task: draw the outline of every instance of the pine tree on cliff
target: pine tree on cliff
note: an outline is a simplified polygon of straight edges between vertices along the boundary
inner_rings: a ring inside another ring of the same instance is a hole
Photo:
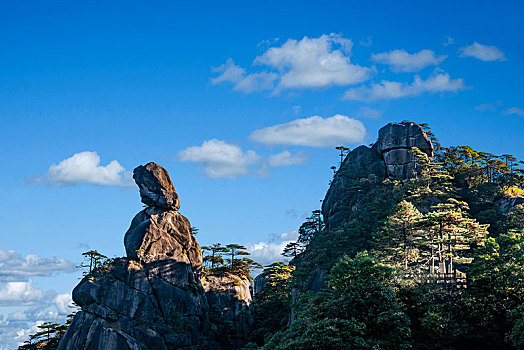
[[[82,255],[88,264],[81,263],[78,267],[85,268],[89,268],[89,270],[90,271],[82,273],[85,275],[89,274],[96,269],[101,266],[104,259],[107,259],[107,256],[104,255],[95,250],[93,250],[82,253]]]
[[[382,260],[401,267],[407,270],[409,266],[417,260],[418,256],[418,250],[416,244],[417,237],[415,225],[422,217],[422,215],[413,204],[403,199],[398,205],[393,213],[389,216],[383,229],[379,232],[375,238],[375,243],[378,249],[377,254]]]
[[[306,220],[300,227],[298,233],[299,235],[298,242],[302,243],[306,245],[309,243],[312,238],[320,233],[324,230],[325,226],[322,215],[320,210],[314,210],[311,216],[306,218]]]
[[[216,243],[211,246],[204,246],[200,249],[211,252],[211,255],[204,255],[203,262],[209,264],[208,267],[214,269],[226,265],[223,258],[223,254],[228,253],[228,248],[224,247],[220,243]]]
[[[286,257],[295,257],[303,251],[304,247],[304,245],[299,242],[289,242],[283,250],[282,255]]]
[[[488,225],[479,224],[475,219],[469,218],[464,210],[468,209],[466,203],[451,199],[446,203],[441,203],[433,207],[433,210],[427,214],[420,220],[419,225],[425,234],[424,239],[420,241],[419,247],[424,253],[431,274],[446,275],[455,273],[454,263],[463,264],[471,263],[471,259],[466,256],[467,251],[481,243],[488,233],[487,229]]]

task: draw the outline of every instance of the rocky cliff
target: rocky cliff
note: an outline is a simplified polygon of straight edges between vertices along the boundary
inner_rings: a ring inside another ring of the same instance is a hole
[[[95,349],[236,349],[241,342],[226,344],[215,338],[222,336],[215,331],[219,323],[236,323],[235,337],[240,340],[249,329],[252,316],[250,281],[241,279],[240,284],[220,279],[207,279],[205,291],[201,284],[202,252],[192,233],[189,220],[176,211],[180,208],[178,196],[166,170],[153,162],[134,170],[133,177],[139,188],[142,201],[147,207],[136,215],[125,235],[124,241],[127,257],[117,259],[97,269],[84,278],[73,291],[73,299],[81,308],[57,348],[66,350]],[[210,304],[215,312],[218,308],[220,317],[215,317],[216,312],[210,314]],[[240,324],[239,315],[242,310],[244,318]],[[233,275],[227,278],[236,280]]]
[[[432,144],[425,132],[418,124],[409,122],[387,124],[379,130],[377,141],[370,147],[362,145],[352,150],[345,158],[333,179],[322,204],[322,212],[327,230],[335,230],[348,223],[362,222],[361,213],[369,209],[364,209],[372,200],[372,190],[362,195],[362,188],[373,187],[387,178],[401,181],[413,177],[417,172],[415,158],[412,151],[412,147],[416,147],[430,158],[434,157]],[[298,268],[302,268],[305,272],[294,279],[295,286],[292,290],[292,303],[296,302],[302,293],[308,291],[316,292],[324,288],[327,284],[329,267],[333,266],[329,262],[322,266],[310,262],[315,261],[331,260],[327,258],[319,258],[318,254],[329,254],[329,246],[317,248],[308,250],[292,261]],[[351,228],[351,234],[357,235],[347,241],[329,244],[337,244],[344,245],[348,251],[362,249],[359,245],[370,237],[364,237],[370,232],[363,232],[357,228]],[[295,316],[292,311],[291,322]]]
[[[415,159],[411,151],[411,147],[416,147],[430,158],[433,158],[433,146],[423,129],[418,124],[411,122],[404,122],[400,123],[390,123],[379,130],[378,138],[371,148],[363,145],[356,148],[347,155],[336,174],[322,204],[322,211],[327,228],[334,228],[340,226],[351,210],[345,205],[346,191],[351,180],[356,180],[372,175],[382,179],[388,178],[400,180],[411,178],[416,174],[416,166]]]

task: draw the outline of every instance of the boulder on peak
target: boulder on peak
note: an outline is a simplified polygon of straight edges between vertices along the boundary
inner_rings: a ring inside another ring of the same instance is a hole
[[[140,190],[141,201],[148,206],[153,207],[158,207],[167,210],[179,210],[180,206],[178,196],[168,173],[164,168],[151,161],[149,164],[139,166],[133,170],[133,177]]]
[[[379,137],[373,148],[375,148],[381,155],[395,149],[409,149],[412,147],[418,147],[422,152],[426,153],[429,157],[433,157],[433,145],[420,125],[413,122],[405,121],[400,123],[390,123],[386,125],[379,130]]]

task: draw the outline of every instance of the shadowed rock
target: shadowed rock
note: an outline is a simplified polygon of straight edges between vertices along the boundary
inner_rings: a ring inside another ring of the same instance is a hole
[[[141,201],[148,206],[154,206],[168,210],[179,210],[180,206],[178,197],[169,175],[165,169],[153,162],[151,162],[146,165],[135,168],[133,172],[133,177],[140,190]]]
[[[177,211],[179,207],[178,196],[166,170],[154,163],[135,168],[133,177],[139,187],[142,202],[149,206],[134,217],[124,239],[127,257],[117,259],[97,269],[84,278],[73,291],[73,300],[81,307],[59,344],[58,350],[120,350],[217,349],[239,349],[243,338],[250,329],[252,322],[252,313],[240,312],[251,307],[250,283],[248,279],[241,279],[231,276],[212,280],[205,293],[201,283],[202,252],[192,233],[190,221]],[[227,321],[236,324],[232,334],[233,343],[229,344],[223,342],[223,334],[217,331],[209,332],[211,327],[215,328]],[[216,317],[211,323],[207,296],[212,300]]]
[[[386,168],[387,176],[396,179],[407,179],[414,176],[416,172],[415,158],[411,151],[411,147],[416,147],[430,158],[433,158],[433,147],[427,135],[419,125],[412,122],[404,122],[402,123],[392,123],[388,124],[379,130],[379,137],[373,148],[384,161]]]
[[[354,210],[358,209],[358,203],[354,206],[348,206],[347,191],[351,184],[362,179],[371,180],[370,176],[380,180],[387,178],[399,180],[404,180],[414,177],[417,172],[415,157],[412,153],[411,148],[416,147],[426,154],[430,160],[433,156],[433,147],[425,132],[418,124],[411,122],[389,123],[379,130],[379,136],[372,148],[363,145],[356,148],[347,155],[332,181],[329,189],[322,203],[322,212],[328,228],[335,228],[344,223]]]

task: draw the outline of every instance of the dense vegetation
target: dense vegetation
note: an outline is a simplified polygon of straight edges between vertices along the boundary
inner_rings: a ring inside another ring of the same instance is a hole
[[[292,258],[293,276],[272,280],[271,293],[278,293],[270,299],[261,293],[255,297],[256,306],[266,312],[257,314],[257,325],[272,324],[258,330],[254,342],[265,349],[451,349],[478,348],[505,349],[524,348],[524,204],[509,207],[504,205],[510,198],[524,195],[524,171],[519,161],[509,154],[498,156],[476,151],[466,146],[443,148],[430,132],[437,150],[433,161],[416,149],[411,150],[417,161],[418,175],[412,179],[403,181],[383,180],[350,168],[334,176],[347,176],[344,205],[351,209],[342,226],[328,229],[315,227],[315,212],[302,227],[310,227],[309,234],[288,246],[284,255]],[[316,293],[307,291],[313,276],[326,275],[325,287]],[[305,291],[292,304],[292,323],[288,314],[281,313],[282,303],[291,302],[291,292]]]

